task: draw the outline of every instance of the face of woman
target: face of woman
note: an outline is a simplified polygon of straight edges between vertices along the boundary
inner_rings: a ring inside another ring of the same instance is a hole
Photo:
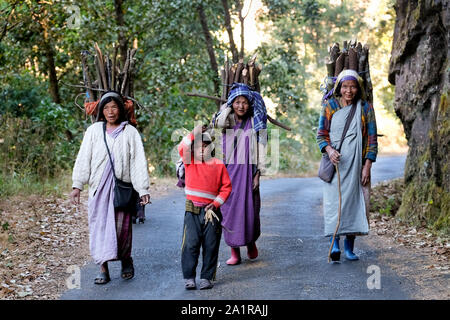
[[[242,96],[238,96],[233,102],[233,104],[232,106],[235,114],[240,118],[244,117],[247,113],[249,109],[249,103],[246,97]]]
[[[116,124],[119,118],[120,114],[120,110],[118,106],[115,101],[111,101],[105,105],[103,110],[103,114],[108,124],[112,125]]]
[[[356,96],[358,92],[358,85],[356,81],[354,80],[346,80],[342,82],[340,92],[342,96],[343,99],[347,102],[352,102]]]

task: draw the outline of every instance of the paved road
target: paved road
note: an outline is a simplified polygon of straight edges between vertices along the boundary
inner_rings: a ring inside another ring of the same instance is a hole
[[[382,248],[372,247],[363,238],[357,238],[355,253],[360,254],[360,261],[354,262],[343,261],[339,264],[327,264],[328,239],[323,237],[322,196],[321,181],[317,178],[286,178],[261,181],[261,193],[263,201],[261,214],[262,226],[262,234],[257,243],[259,248],[260,256],[254,261],[246,260],[246,249],[242,248],[243,264],[236,266],[229,266],[224,263],[229,256],[229,249],[222,239],[216,285],[212,290],[185,291],[183,284],[180,263],[180,252],[184,207],[184,195],[182,189],[162,199],[153,201],[147,212],[148,219],[144,225],[135,225],[134,231],[133,256],[135,261],[136,277],[128,282],[120,278],[120,262],[110,263],[111,282],[104,286],[93,285],[93,280],[98,270],[96,265],[91,264],[82,268],[81,289],[72,289],[62,295],[62,299],[251,299],[409,299],[418,288],[412,282],[399,276],[386,265],[379,265],[378,256]],[[373,183],[403,176],[405,157],[381,157],[373,166]],[[369,276],[366,269],[371,265],[378,265],[381,271],[381,289],[367,289],[367,280]]]

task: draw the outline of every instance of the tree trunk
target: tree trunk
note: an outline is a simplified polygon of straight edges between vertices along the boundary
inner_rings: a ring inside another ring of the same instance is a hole
[[[127,57],[128,43],[128,39],[125,37],[124,32],[125,24],[122,3],[123,5],[123,0],[115,0],[114,2],[116,18],[116,22],[119,28],[118,35],[120,58],[122,65],[125,65],[125,62]]]
[[[239,0],[235,0],[236,6],[236,10],[237,8],[240,23],[240,27],[241,31],[240,36],[241,43],[240,48],[239,58],[244,58],[244,22],[245,18],[244,18],[242,13],[243,7],[243,1]]]
[[[234,41],[233,32],[231,25],[231,21],[228,3],[228,0],[222,0],[222,3],[224,8],[225,26],[229,37],[230,49],[232,53],[232,59],[233,63],[237,63],[239,59],[239,56],[237,48]]]
[[[395,7],[397,16],[394,31],[394,35],[389,72],[389,81],[396,86],[394,106],[396,114],[400,117],[404,127],[409,147],[405,170],[405,190],[397,216],[421,226],[425,224],[448,234],[450,230],[450,149],[450,125],[448,120],[450,116],[450,51],[448,45],[450,41],[450,13],[443,1],[423,1],[397,0]]]
[[[54,50],[48,41],[47,40],[44,44],[44,52],[46,59],[46,64],[49,80],[49,91],[53,101],[56,103],[61,103],[61,98],[60,100],[58,81],[56,72],[54,54]]]
[[[208,53],[212,70],[213,70],[214,75],[213,79],[214,83],[215,94],[220,94],[220,85],[218,77],[218,66],[215,55],[214,50],[213,43],[208,26],[206,17],[203,6],[199,5],[197,8],[198,13],[203,32]]]
[[[57,103],[61,103],[61,98],[60,100],[58,81],[55,64],[55,53],[54,49],[51,44],[51,38],[49,34],[48,19],[49,18],[45,17],[46,11],[44,11],[44,17],[37,15],[34,17],[38,24],[42,37],[42,46],[43,54],[46,58],[46,63],[45,63],[47,74],[49,78],[49,92],[52,98],[53,102]]]

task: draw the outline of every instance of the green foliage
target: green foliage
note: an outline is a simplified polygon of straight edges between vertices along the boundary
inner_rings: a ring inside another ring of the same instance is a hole
[[[153,175],[174,175],[171,153],[182,136],[172,136],[177,129],[192,129],[195,121],[207,122],[218,106],[212,101],[185,96],[186,92],[200,92],[215,96],[213,80],[220,76],[212,72],[196,7],[201,4],[207,17],[219,66],[223,64],[229,52],[225,31],[222,5],[220,1],[187,0],[123,2],[124,25],[120,27],[115,16],[115,1],[82,0],[72,3],[79,8],[80,27],[72,28],[69,24],[72,13],[68,11],[69,2],[50,2],[0,0],[0,9],[3,15],[0,25],[9,27],[5,36],[0,41],[0,98],[1,108],[0,149],[0,186],[5,191],[7,182],[11,182],[10,192],[17,190],[19,184],[49,179],[72,167],[85,129],[90,123],[72,101],[83,91],[64,84],[79,84],[82,80],[80,54],[83,49],[92,51],[94,42],[98,43],[104,54],[112,55],[114,42],[117,46],[120,33],[127,39],[128,48],[137,43],[137,80],[134,84],[135,96],[146,108],[137,111],[138,128],[142,135],[150,166],[154,168]],[[257,49],[259,63],[263,65],[261,80],[262,93],[270,106],[277,106],[270,113],[292,128],[291,133],[280,129],[280,169],[287,172],[304,172],[312,169],[312,164],[320,155],[314,138],[321,104],[317,98],[318,87],[325,71],[321,62],[327,53],[327,47],[334,41],[349,40],[364,24],[359,17],[364,10],[347,1],[335,6],[326,1],[263,0],[269,12],[260,21],[268,26],[267,32],[271,39]],[[61,103],[53,103],[49,96],[48,48],[53,50]],[[388,22],[379,29],[380,37],[385,36],[392,26]],[[236,24],[236,3],[229,0],[229,4]],[[390,88],[385,96],[387,100],[392,98]],[[7,19],[13,13],[13,19]]]

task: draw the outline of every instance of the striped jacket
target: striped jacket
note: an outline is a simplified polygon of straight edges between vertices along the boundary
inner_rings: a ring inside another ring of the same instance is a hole
[[[378,150],[376,121],[374,109],[372,105],[366,101],[362,101],[362,112],[361,110],[363,149],[362,158],[364,163],[366,159],[370,159],[374,163],[376,160]],[[329,132],[331,123],[331,120],[334,113],[342,108],[340,105],[338,100],[334,98],[330,98],[329,100],[325,100],[322,105],[322,109],[319,120],[319,125],[317,133],[317,142],[322,153],[325,152],[325,147],[330,144]]]
[[[216,208],[220,207],[228,198],[232,189],[231,182],[226,168],[222,161],[214,157],[206,162],[198,163],[193,159],[193,155],[191,152],[191,148],[194,138],[193,132],[188,135],[189,136],[184,137],[178,148],[179,153],[183,161],[185,168],[185,187],[186,199],[198,202],[208,203],[212,202]]]

